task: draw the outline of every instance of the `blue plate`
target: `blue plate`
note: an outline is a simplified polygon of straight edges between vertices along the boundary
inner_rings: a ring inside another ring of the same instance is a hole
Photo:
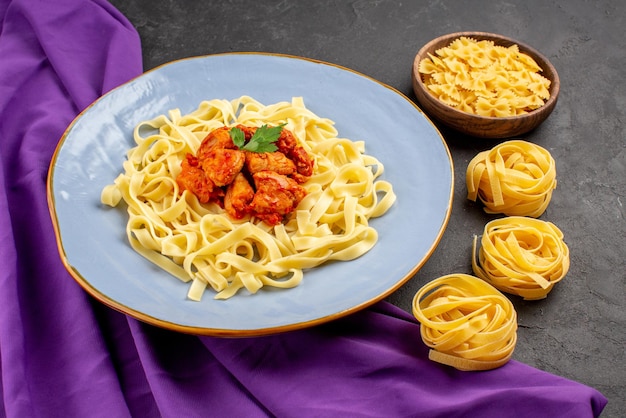
[[[332,320],[364,308],[386,297],[413,276],[433,252],[445,229],[450,215],[453,195],[453,171],[450,153],[440,133],[416,105],[397,91],[366,76],[335,65],[297,57],[272,54],[238,53],[189,58],[163,65],[104,95],[74,120],[60,142],[52,160],[48,182],[48,199],[62,259],[71,275],[90,294],[108,306],[151,324],[186,333],[220,336],[256,336],[303,328]],[[188,286],[154,265],[132,250],[126,239],[125,228],[127,217],[125,208],[109,208],[100,203],[100,191],[121,172],[127,150],[134,145],[132,132],[136,124],[178,107],[183,114],[195,110],[201,101],[215,98],[231,100],[247,94],[266,105],[302,96],[306,106],[319,116],[334,120],[340,137],[365,141],[366,153],[377,157],[385,166],[383,178],[391,182],[397,196],[397,202],[384,216],[370,221],[379,233],[379,240],[371,251],[354,261],[329,263],[307,271],[300,286],[288,290],[263,289],[253,296],[241,291],[229,300],[214,300],[209,289],[200,303],[186,299]]]

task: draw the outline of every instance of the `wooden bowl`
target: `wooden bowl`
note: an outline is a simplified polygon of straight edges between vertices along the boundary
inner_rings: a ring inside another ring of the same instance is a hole
[[[550,114],[556,105],[560,88],[560,81],[556,70],[546,57],[533,48],[521,42],[500,35],[482,32],[457,32],[435,38],[420,49],[415,58],[412,71],[413,90],[422,109],[435,120],[457,131],[471,136],[483,138],[507,138],[519,136],[537,128]],[[490,117],[477,115],[459,110],[441,101],[431,94],[423,81],[422,75],[418,70],[419,64],[423,59],[428,57],[428,53],[435,55],[435,51],[448,45],[459,37],[468,37],[477,41],[484,40],[492,40],[497,45],[508,47],[514,44],[518,45],[520,51],[532,57],[542,69],[541,75],[552,81],[549,88],[550,97],[543,106],[522,115],[506,117]]]

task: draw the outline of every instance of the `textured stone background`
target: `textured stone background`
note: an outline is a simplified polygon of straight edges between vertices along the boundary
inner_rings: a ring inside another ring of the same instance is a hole
[[[549,150],[557,162],[558,186],[547,211],[540,218],[555,223],[564,233],[571,252],[571,270],[544,301],[526,302],[512,297],[519,316],[519,337],[514,358],[536,367],[593,386],[610,399],[602,417],[626,417],[626,223],[624,219],[626,199],[626,89],[623,85],[626,65],[626,3],[615,1],[555,1],[531,0],[523,2],[461,1],[357,1],[327,0],[307,2],[291,0],[197,2],[166,0],[113,0],[113,4],[128,17],[141,34],[145,70],[178,58],[232,51],[273,52],[303,56],[345,66],[388,84],[414,100],[410,79],[412,61],[420,46],[440,34],[470,30],[500,33],[535,47],[551,60],[560,74],[562,89],[555,111],[539,129],[523,137]],[[451,219],[439,245],[423,268],[387,300],[410,312],[412,297],[423,284],[444,274],[471,273],[470,254],[473,235],[480,234],[489,218],[476,203],[466,201],[465,168],[476,153],[492,147],[497,142],[468,138],[442,129],[455,163],[455,193]]]

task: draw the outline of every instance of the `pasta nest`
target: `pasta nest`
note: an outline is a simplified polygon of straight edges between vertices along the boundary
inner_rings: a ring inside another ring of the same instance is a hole
[[[489,150],[478,153],[469,163],[466,172],[466,180],[468,192],[467,198],[475,202],[478,198],[484,205],[484,211],[491,214],[501,213],[510,216],[528,216],[536,218],[543,214],[550,202],[553,191],[557,186],[556,173],[556,164],[550,153],[546,149],[526,141],[518,140],[511,140],[502,143]]]
[[[434,280],[422,287],[414,296],[412,308],[413,314],[420,323],[421,336],[425,344],[430,347],[429,358],[434,361],[454,367],[460,370],[488,370],[502,366],[511,358],[517,339],[517,314],[511,302],[494,287],[477,277],[465,274],[451,274]]]
[[[569,250],[563,239],[563,232],[550,222],[524,217],[508,217],[491,221],[486,225],[482,236],[480,248],[477,252],[477,243],[478,237],[474,236],[472,263],[474,274],[488,282],[501,291],[520,296],[527,300],[544,299],[552,289],[568,272],[570,263]]]

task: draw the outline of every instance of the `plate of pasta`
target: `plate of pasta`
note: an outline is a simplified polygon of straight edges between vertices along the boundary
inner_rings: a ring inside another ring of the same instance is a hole
[[[48,200],[61,258],[73,279],[99,301],[136,319],[172,330],[201,335],[226,336],[256,336],[304,328],[345,316],[383,299],[408,281],[428,259],[440,240],[449,219],[453,193],[453,171],[450,153],[440,133],[422,111],[402,93],[369,77],[346,68],[305,58],[277,54],[233,53],[190,58],[165,64],[107,93],[79,115],[68,128],[53,155],[48,178]]]

